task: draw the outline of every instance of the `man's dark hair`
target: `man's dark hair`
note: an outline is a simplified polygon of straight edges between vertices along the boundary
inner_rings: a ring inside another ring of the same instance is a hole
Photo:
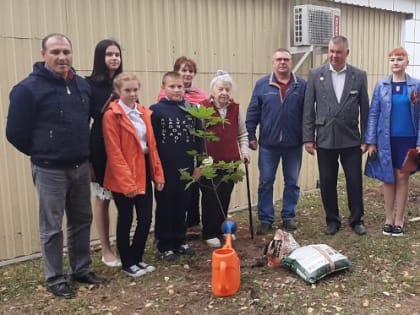
[[[70,45],[72,48],[72,44],[69,38],[63,34],[59,33],[52,33],[50,34],[49,34],[42,39],[41,46],[43,51],[47,50],[46,49],[46,44],[49,39],[55,37],[65,39]]]

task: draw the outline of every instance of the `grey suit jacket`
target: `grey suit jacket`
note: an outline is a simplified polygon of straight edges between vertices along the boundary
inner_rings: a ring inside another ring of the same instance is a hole
[[[310,71],[305,94],[303,117],[303,142],[315,142],[317,147],[327,149],[338,149],[359,146],[364,140],[364,134],[366,127],[369,108],[369,98],[367,90],[367,77],[366,72],[347,64],[346,77],[342,96],[340,102],[338,102],[333,88],[331,72],[328,63]]]

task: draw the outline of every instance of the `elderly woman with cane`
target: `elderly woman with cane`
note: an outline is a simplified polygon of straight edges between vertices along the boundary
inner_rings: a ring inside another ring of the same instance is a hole
[[[226,119],[228,123],[220,122],[213,126],[208,127],[207,131],[213,132],[219,139],[219,141],[206,141],[206,154],[212,158],[215,163],[220,161],[229,162],[237,161],[242,159],[245,163],[249,163],[248,139],[244,120],[240,113],[240,106],[231,97],[232,90],[234,83],[230,75],[226,71],[218,70],[215,75],[210,84],[210,97],[206,101],[202,102],[203,106],[216,109],[214,115]],[[202,231],[203,238],[209,247],[220,247],[223,236],[221,230],[221,226],[227,215],[232,191],[233,191],[234,183],[230,181],[221,181],[225,174],[223,170],[219,170],[216,178],[211,180],[200,178],[200,187],[202,194],[202,222],[203,226]]]

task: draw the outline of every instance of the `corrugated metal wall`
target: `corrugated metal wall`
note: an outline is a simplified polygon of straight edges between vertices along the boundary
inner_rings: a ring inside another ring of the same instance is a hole
[[[271,54],[275,48],[288,46],[289,7],[290,1],[282,0],[51,0],[0,0],[0,56],[1,60],[0,93],[0,170],[2,181],[0,188],[0,261],[39,252],[37,201],[30,174],[29,159],[18,152],[7,143],[4,133],[8,104],[8,93],[14,84],[25,77],[31,70],[32,63],[40,59],[40,39],[50,32],[61,32],[67,34],[73,42],[74,52],[74,65],[81,75],[88,75],[92,66],[94,46],[102,38],[115,38],[122,44],[125,71],[137,72],[142,81],[141,102],[148,106],[155,101],[163,73],[171,69],[175,59],[181,55],[187,55],[197,62],[200,71],[194,83],[206,89],[214,72],[221,68],[230,72],[237,84],[234,98],[240,102],[244,115],[255,81],[270,70]],[[343,26],[342,33],[348,36],[352,44],[351,62],[369,71],[370,84],[387,72],[384,52],[400,43],[401,15],[369,9],[361,9],[341,5]],[[305,154],[300,186],[304,189],[314,188],[317,176],[315,159]],[[231,208],[245,207],[247,203],[245,182],[235,188]],[[253,154],[250,168],[252,199],[255,204],[258,181],[257,155]],[[305,77],[309,68],[320,63],[325,57],[319,56],[305,63],[299,72]],[[279,199],[282,186],[280,179],[275,188],[275,198]],[[310,1],[292,1],[292,5],[306,3]],[[321,5],[332,5],[321,1],[316,1]]]

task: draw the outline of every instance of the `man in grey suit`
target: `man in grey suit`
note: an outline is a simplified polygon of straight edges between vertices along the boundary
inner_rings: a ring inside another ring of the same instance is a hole
[[[303,139],[306,151],[312,155],[317,151],[321,195],[326,215],[327,235],[335,235],[341,227],[337,196],[337,180],[339,165],[339,159],[344,171],[348,196],[348,206],[350,211],[349,224],[356,234],[361,235],[367,234],[363,221],[364,211],[362,185],[362,155],[366,150],[366,146],[363,142],[369,107],[369,99],[367,89],[367,77],[366,72],[356,68],[345,62],[349,53],[348,40],[343,36],[336,36],[330,40],[328,48],[329,63],[310,71],[305,96],[303,118]]]

